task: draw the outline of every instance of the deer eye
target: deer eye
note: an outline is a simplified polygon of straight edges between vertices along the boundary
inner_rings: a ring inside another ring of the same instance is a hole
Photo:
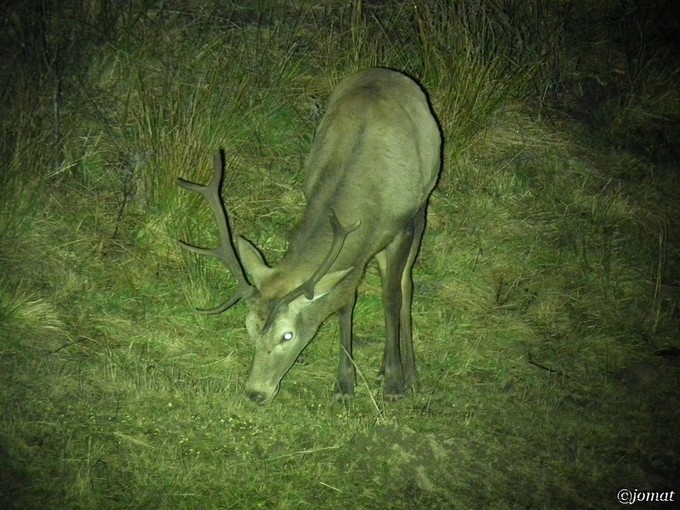
[[[293,339],[294,338],[294,334],[291,332],[287,332],[283,334],[281,338],[281,343],[287,342]]]

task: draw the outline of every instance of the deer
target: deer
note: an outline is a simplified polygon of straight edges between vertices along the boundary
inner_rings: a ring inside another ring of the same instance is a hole
[[[382,68],[369,68],[342,79],[332,91],[316,132],[305,164],[306,182],[304,189],[306,207],[298,228],[292,234],[287,249],[277,267],[270,267],[258,248],[242,236],[233,237],[226,205],[220,198],[226,158],[222,148],[215,154],[212,177],[207,186],[177,178],[180,187],[203,195],[217,220],[219,243],[218,248],[203,248],[179,241],[188,251],[220,259],[236,280],[236,288],[229,300],[214,308],[197,311],[207,314],[223,313],[243,299],[249,307],[245,327],[254,344],[254,355],[244,393],[257,404],[268,404],[278,393],[281,381],[325,321],[335,313],[339,319],[340,355],[335,386],[338,398],[354,395],[356,372],[352,349],[354,309],[359,285],[369,261],[376,259],[381,283],[386,336],[381,371],[385,400],[395,400],[416,388],[417,374],[413,344],[412,313],[413,288],[412,269],[419,251],[425,227],[427,204],[441,172],[442,132],[423,88],[413,79],[398,71]]]

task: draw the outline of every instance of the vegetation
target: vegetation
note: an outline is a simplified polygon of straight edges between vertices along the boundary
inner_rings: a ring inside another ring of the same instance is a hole
[[[680,108],[677,5],[673,0],[348,2],[340,1],[16,1],[3,3],[0,45],[0,508],[602,508],[618,506],[617,490],[679,491],[680,246],[678,148]],[[400,69],[419,79],[430,94],[445,137],[443,172],[428,213],[428,226],[415,275],[414,324],[421,387],[400,402],[385,402],[376,375],[382,353],[383,329],[377,270],[369,266],[356,309],[358,390],[352,401],[334,401],[332,391],[339,348],[335,322],[330,320],[283,381],[279,396],[267,408],[250,403],[241,392],[253,353],[244,326],[245,306],[211,317],[196,315],[192,307],[216,304],[233,289],[233,279],[217,262],[181,252],[175,239],[211,244],[216,227],[204,202],[176,188],[175,177],[206,181],[214,152],[224,146],[229,156],[226,191],[235,231],[255,240],[276,264],[303,209],[303,163],[328,92],[342,76],[374,64]]]

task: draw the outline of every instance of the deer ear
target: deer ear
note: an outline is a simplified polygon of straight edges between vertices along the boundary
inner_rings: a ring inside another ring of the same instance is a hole
[[[345,270],[335,271],[327,274],[321,278],[314,288],[314,297],[310,300],[305,297],[304,294],[299,296],[289,304],[289,308],[294,314],[298,314],[316,300],[320,298],[329,292],[349,274],[355,267],[351,267]]]
[[[329,292],[347,276],[355,267],[351,267],[347,269],[331,272],[324,275],[314,287],[314,295],[313,300],[316,300]]]
[[[255,287],[259,288],[262,281],[268,277],[274,270],[268,266],[261,253],[253,244],[242,237],[238,236],[237,241],[239,256],[245,270],[252,276]]]

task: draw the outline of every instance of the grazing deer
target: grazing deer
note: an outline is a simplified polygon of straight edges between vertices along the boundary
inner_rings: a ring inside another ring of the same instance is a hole
[[[267,403],[276,395],[282,378],[315,335],[321,324],[334,312],[339,316],[341,346],[336,388],[340,395],[354,394],[355,368],[352,359],[352,317],[359,283],[368,262],[375,256],[381,277],[386,334],[382,371],[387,398],[395,398],[403,394],[416,383],[417,375],[413,348],[411,311],[413,284],[411,274],[424,230],[427,203],[440,171],[441,134],[424,92],[412,79],[396,71],[372,67],[341,80],[333,92],[316,133],[306,165],[307,179],[305,190],[307,204],[302,223],[292,236],[288,249],[277,267],[269,267],[256,247],[241,237],[234,242],[220,192],[225,163],[222,150],[215,157],[213,178],[206,186],[178,179],[180,187],[202,194],[210,204],[218,223],[220,246],[214,249],[199,248],[180,241],[189,251],[220,258],[237,280],[236,292],[226,303],[202,313],[222,313],[243,298],[251,309],[245,325],[255,344],[255,355],[246,386],[246,393],[254,402]]]

